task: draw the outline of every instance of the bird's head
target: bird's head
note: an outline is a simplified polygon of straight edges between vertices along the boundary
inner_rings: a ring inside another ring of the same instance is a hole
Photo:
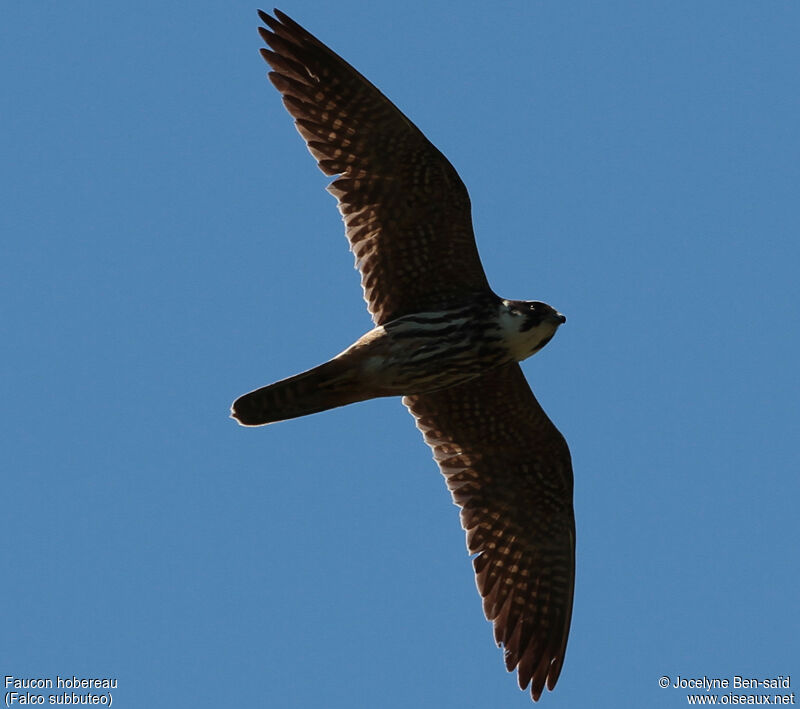
[[[559,326],[566,322],[566,317],[546,303],[536,301],[504,300],[501,315],[501,322],[505,340],[514,359],[520,361],[532,355],[541,349],[551,340]]]

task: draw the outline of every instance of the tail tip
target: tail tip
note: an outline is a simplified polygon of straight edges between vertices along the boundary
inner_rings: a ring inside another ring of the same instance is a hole
[[[263,425],[270,422],[264,419],[263,412],[260,407],[254,406],[253,399],[245,395],[233,402],[230,411],[230,417],[235,420],[242,426],[247,427],[251,427]]]

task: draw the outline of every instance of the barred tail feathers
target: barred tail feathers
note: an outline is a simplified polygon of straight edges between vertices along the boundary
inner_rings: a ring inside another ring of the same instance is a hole
[[[316,413],[374,397],[374,393],[367,392],[360,379],[357,367],[345,360],[336,358],[307,371],[245,394],[233,402],[232,417],[245,426],[257,426]]]

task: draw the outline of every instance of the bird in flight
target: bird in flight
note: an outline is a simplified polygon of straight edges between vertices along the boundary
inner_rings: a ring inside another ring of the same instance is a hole
[[[272,69],[268,75],[321,171],[336,178],[327,189],[336,197],[374,327],[336,357],[312,369],[241,396],[232,405],[232,416],[244,426],[259,426],[373,398],[400,395],[430,447],[460,513],[486,618],[493,622],[495,641],[503,647],[507,670],[517,669],[519,686],[538,700],[546,686],[552,691],[562,669],[571,617],[574,585],[575,527],[572,500],[573,481],[570,454],[564,439],[537,402],[518,363],[546,346],[566,318],[544,302],[502,299],[491,290],[480,261],[473,232],[469,194],[454,168],[405,115],[360,73],[284,13],[274,9],[274,18],[260,10],[263,57]]]

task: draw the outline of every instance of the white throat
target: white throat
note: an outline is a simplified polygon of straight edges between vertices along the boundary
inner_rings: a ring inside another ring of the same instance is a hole
[[[515,361],[519,362],[533,355],[545,345],[552,338],[559,326],[559,323],[546,319],[536,326],[523,330],[526,320],[524,315],[509,309],[504,303],[501,307],[499,322],[502,335],[510,356]]]

